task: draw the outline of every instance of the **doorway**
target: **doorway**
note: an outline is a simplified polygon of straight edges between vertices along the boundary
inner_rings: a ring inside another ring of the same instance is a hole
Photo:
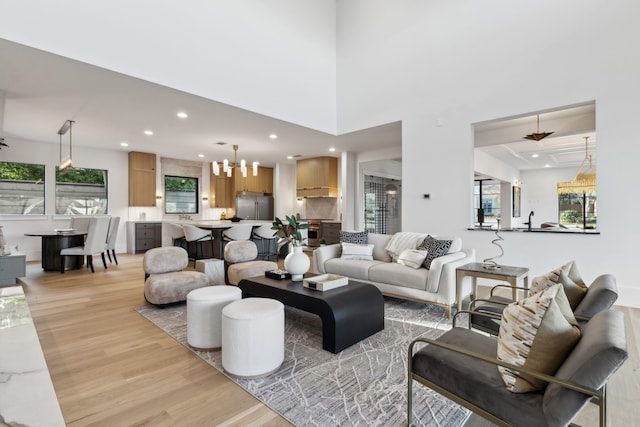
[[[400,218],[401,194],[401,180],[370,175],[365,175],[364,184],[364,214],[365,230],[370,233],[385,234],[393,234],[401,230]]]

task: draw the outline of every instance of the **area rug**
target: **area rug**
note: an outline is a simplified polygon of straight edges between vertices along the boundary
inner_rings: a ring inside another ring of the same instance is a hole
[[[321,322],[319,317],[293,308],[285,307],[285,361],[277,371],[265,377],[254,379],[231,379],[272,409],[297,426],[406,426],[407,349],[410,342],[417,337],[436,338],[450,327],[450,321],[444,318],[444,310],[433,306],[385,297],[385,329],[337,354],[333,354],[322,349]],[[416,382],[414,389],[414,425],[419,426],[462,426],[468,417],[468,411]],[[221,352],[198,352],[187,345],[186,304],[180,304],[161,309],[149,306],[136,309],[139,313],[222,373]]]

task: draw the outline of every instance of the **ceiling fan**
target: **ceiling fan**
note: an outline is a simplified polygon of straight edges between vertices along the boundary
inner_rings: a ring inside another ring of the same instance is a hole
[[[529,134],[522,138],[535,141],[539,141],[554,133],[555,132],[540,132],[539,121],[539,115],[537,115],[537,132]]]

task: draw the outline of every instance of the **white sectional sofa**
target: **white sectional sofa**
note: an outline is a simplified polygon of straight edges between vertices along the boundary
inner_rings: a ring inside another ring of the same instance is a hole
[[[375,234],[368,234],[368,244],[373,245],[372,260],[366,260],[342,259],[342,244],[336,244],[320,247],[315,250],[313,256],[313,271],[320,274],[325,273],[337,274],[375,285],[385,295],[432,304],[444,307],[447,318],[451,313],[451,307],[456,301],[456,268],[470,262],[475,262],[475,249],[462,249],[461,237],[447,238],[433,235],[437,239],[452,240],[451,246],[446,254],[433,260],[429,269],[423,267],[413,268],[393,261],[387,249],[393,235]],[[471,281],[463,282],[461,299],[471,294]]]

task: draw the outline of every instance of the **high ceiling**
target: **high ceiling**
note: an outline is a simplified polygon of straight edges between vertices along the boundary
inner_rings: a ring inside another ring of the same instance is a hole
[[[491,156],[520,170],[527,170],[549,168],[578,167],[585,158],[587,153],[595,167],[596,158],[595,103],[590,103],[539,113],[539,132],[554,132],[550,136],[538,141],[523,139],[524,136],[538,131],[537,114],[503,119],[483,123],[479,123],[474,126],[475,143],[476,149],[482,151]]]
[[[12,141],[27,140],[59,144],[58,131],[66,120],[73,120],[73,147],[79,146],[128,151],[154,152],[162,156],[188,160],[209,161],[233,158],[232,144],[239,145],[238,160],[257,161],[266,166],[273,166],[279,162],[296,162],[286,156],[310,157],[323,155],[338,156],[341,151],[360,152],[401,145],[401,124],[397,122],[339,136],[331,135],[128,76],[15,43],[0,39],[0,135],[11,145]],[[189,117],[182,119],[177,117],[177,112],[185,112]],[[145,135],[144,130],[152,130],[153,136]],[[270,139],[269,134],[277,134],[277,139]],[[120,146],[125,141],[129,146]]]

